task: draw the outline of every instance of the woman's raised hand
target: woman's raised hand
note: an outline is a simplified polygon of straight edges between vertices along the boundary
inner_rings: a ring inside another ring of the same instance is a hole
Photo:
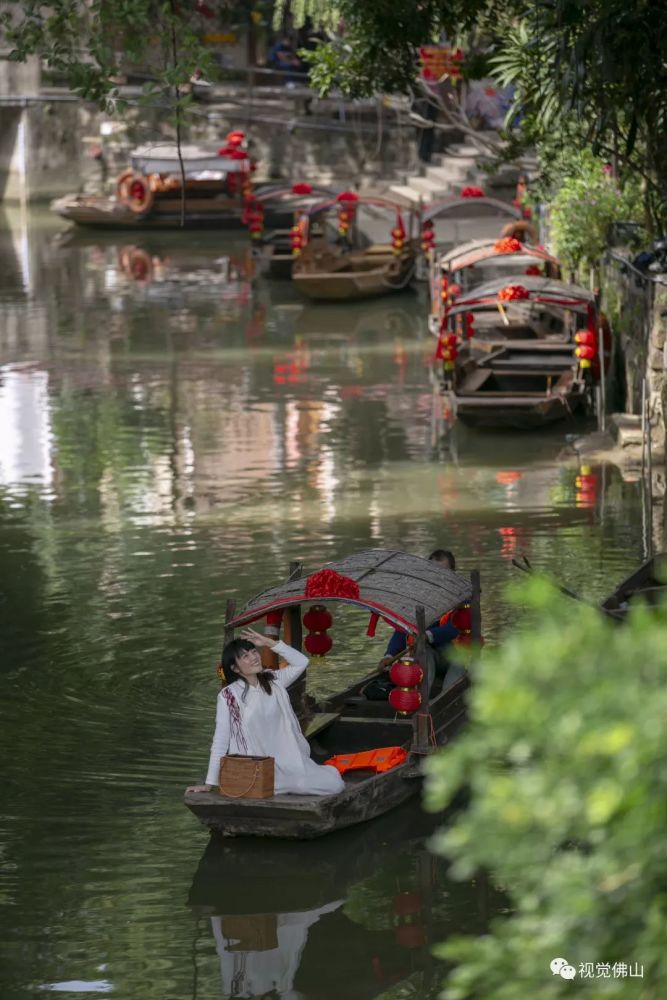
[[[257,647],[266,647],[271,648],[276,644],[276,640],[268,637],[248,627],[247,627],[241,631],[240,637],[253,643]]]

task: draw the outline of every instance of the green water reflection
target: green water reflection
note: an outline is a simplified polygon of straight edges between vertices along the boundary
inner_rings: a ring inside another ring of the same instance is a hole
[[[598,598],[641,559],[643,540],[641,495],[612,468],[581,469],[562,455],[566,427],[545,435],[440,435],[442,403],[430,390],[424,302],[413,293],[348,307],[304,304],[288,284],[268,283],[255,274],[244,240],[209,234],[61,238],[62,225],[45,215],[0,214],[0,634],[2,638],[2,902],[2,1000],[40,993],[39,986],[77,983],[124,998],[224,997],[242,953],[263,986],[279,967],[273,995],[324,1000],[342,995],[375,998],[405,982],[430,996],[438,978],[426,945],[455,929],[483,927],[493,902],[486,888],[445,883],[444,868],[426,853],[417,808],[335,844],[305,845],[301,865],[287,850],[269,871],[248,845],[213,845],[181,803],[182,788],[203,774],[210,737],[225,598],[243,599],[283,577],[292,558],[312,567],[365,546],[399,547],[424,554],[439,545],[455,550],[461,570],[482,570],[484,633],[497,642],[514,617],[503,596],[513,557],[522,552],[588,598]],[[337,689],[355,670],[344,665],[376,661],[387,635],[366,639],[366,620],[339,614],[333,654],[309,679],[315,693]],[[244,926],[250,941],[272,942],[291,927],[292,946],[239,950],[220,957],[226,917],[262,917]],[[419,909],[404,918],[394,911],[403,893],[420,895]],[[304,899],[291,894],[305,876]]]

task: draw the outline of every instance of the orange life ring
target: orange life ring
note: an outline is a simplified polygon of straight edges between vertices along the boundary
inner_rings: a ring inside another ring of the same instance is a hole
[[[117,191],[119,200],[129,208],[134,214],[142,216],[148,213],[154,204],[154,194],[149,181],[146,177],[133,171],[127,171],[118,179]]]
[[[529,241],[536,242],[537,238],[537,233],[535,227],[530,223],[525,220],[516,220],[507,224],[502,228],[501,237],[512,237],[523,242]]]

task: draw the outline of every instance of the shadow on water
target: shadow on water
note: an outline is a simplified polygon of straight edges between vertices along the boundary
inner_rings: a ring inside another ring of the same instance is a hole
[[[422,998],[436,997],[447,968],[431,956],[431,946],[454,933],[478,933],[486,928],[490,910],[497,911],[502,902],[484,878],[457,884],[446,877],[447,862],[428,852],[427,839],[446,817],[426,815],[413,802],[376,821],[311,842],[241,841],[212,837],[195,873],[188,900],[199,929],[195,944],[193,998],[206,983],[206,996],[210,990],[211,954],[214,947],[224,994],[231,998],[274,997],[284,1000],[327,1000],[344,996],[356,1000],[371,1000],[394,987],[410,988]]]

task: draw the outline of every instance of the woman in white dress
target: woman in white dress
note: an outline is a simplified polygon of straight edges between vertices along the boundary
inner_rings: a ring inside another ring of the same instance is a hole
[[[226,753],[273,757],[275,762],[275,794],[295,793],[300,794],[331,795],[343,790],[344,782],[336,768],[317,764],[310,759],[310,747],[302,732],[290,702],[286,687],[302,674],[309,662],[305,655],[282,642],[273,640],[247,627],[241,634],[241,638],[233,640],[224,647],[222,658],[222,667],[227,684],[218,695],[215,731],[211,748],[206,784],[189,787],[187,792],[204,792],[218,786],[220,760]],[[262,645],[268,647],[287,661],[288,667],[274,671],[264,670],[259,650]]]

